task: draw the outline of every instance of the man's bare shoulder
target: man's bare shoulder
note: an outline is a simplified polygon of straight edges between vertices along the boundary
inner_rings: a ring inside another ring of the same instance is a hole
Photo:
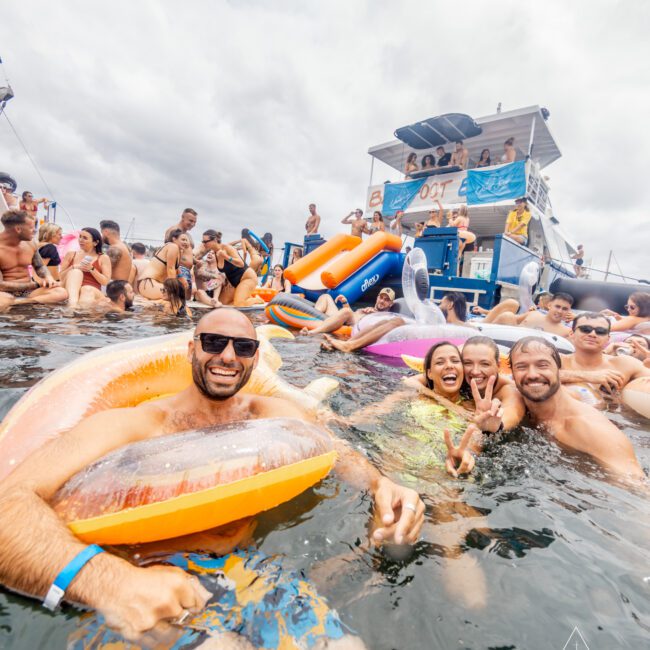
[[[282,417],[304,419],[308,419],[306,412],[295,404],[282,398],[256,395],[251,395],[249,404],[251,415],[255,418],[263,418]]]

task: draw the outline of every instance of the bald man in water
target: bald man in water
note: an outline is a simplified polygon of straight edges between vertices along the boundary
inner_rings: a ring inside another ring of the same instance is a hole
[[[250,321],[238,311],[223,308],[211,312],[200,320],[188,348],[188,359],[192,366],[193,383],[178,394],[131,408],[113,409],[95,414],[30,456],[0,484],[0,581],[11,589],[40,596],[45,595],[58,574],[86,545],[73,535],[48,505],[56,491],[74,474],[116,448],[141,440],[243,420],[278,417],[309,418],[299,407],[283,399],[241,393],[258,361],[256,332]],[[79,573],[66,593],[66,598],[98,610],[104,614],[107,624],[132,640],[160,623],[203,608],[210,595],[195,578],[177,568],[165,566],[138,567],[106,551],[94,557]],[[417,540],[424,516],[424,505],[414,490],[399,486],[380,474],[363,456],[333,435],[338,455],[336,469],[346,480],[373,494],[381,527],[374,530],[373,540],[412,544]],[[209,536],[222,554],[241,541],[243,533],[231,528],[225,535],[218,529]],[[241,530],[249,526],[249,521],[239,522]]]

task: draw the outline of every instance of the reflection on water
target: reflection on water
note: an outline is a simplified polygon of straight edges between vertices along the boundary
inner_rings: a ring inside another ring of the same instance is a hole
[[[563,648],[576,625],[591,648],[647,648],[650,637],[650,579],[650,506],[646,497],[604,482],[601,470],[582,457],[564,452],[536,431],[526,430],[509,435],[506,442],[491,444],[479,460],[473,479],[455,483],[422,451],[436,447],[434,418],[408,407],[353,427],[340,427],[336,430],[387,472],[418,487],[427,503],[428,525],[410,557],[399,557],[367,545],[371,498],[332,477],[296,499],[261,516],[254,536],[263,553],[285,555],[288,568],[306,571],[349,626],[361,634],[369,648],[518,648]],[[27,388],[54,369],[85,352],[110,343],[153,336],[189,327],[189,322],[152,313],[78,319],[65,318],[59,308],[24,307],[0,316],[0,417]],[[375,357],[320,353],[315,339],[275,342],[285,362],[281,372],[293,383],[303,386],[323,373],[340,379],[341,387],[332,400],[332,409],[346,417],[392,393],[406,370],[384,365]],[[29,600],[0,590],[0,648],[62,648],[78,617],[75,609],[51,615]],[[650,466],[650,428],[641,417],[620,409],[610,417],[631,437],[644,468]]]

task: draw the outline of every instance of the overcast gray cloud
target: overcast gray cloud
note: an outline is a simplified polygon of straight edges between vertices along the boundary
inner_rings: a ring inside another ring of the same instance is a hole
[[[465,112],[476,117],[494,112],[499,101],[506,110],[540,103],[551,111],[549,125],[564,155],[548,169],[554,206],[563,227],[584,244],[595,265],[603,267],[611,247],[626,274],[648,277],[647,251],[650,246],[646,189],[650,132],[644,123],[650,111],[650,48],[646,34],[650,26],[650,10],[646,2],[299,2],[40,2],[25,0],[4,5],[0,27],[0,52],[17,96],[6,109],[53,191],[78,226],[95,224],[99,218],[114,217],[125,229],[134,217],[137,237],[156,240],[187,205],[199,210],[199,227],[217,227],[233,237],[244,224],[258,232],[273,231],[276,242],[300,240],[309,202],[317,202],[326,236],[337,232],[340,219],[354,206],[363,204],[369,176],[368,146],[391,140],[395,127],[445,112]],[[48,194],[3,117],[0,121],[0,169],[13,173],[23,189]],[[386,167],[377,174],[398,178]]]

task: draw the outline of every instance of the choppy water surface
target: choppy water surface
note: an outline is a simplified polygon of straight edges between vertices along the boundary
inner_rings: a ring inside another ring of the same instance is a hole
[[[401,409],[340,432],[389,474],[418,488],[427,504],[429,524],[410,558],[393,560],[384,552],[368,548],[367,537],[371,499],[332,476],[304,495],[260,517],[255,535],[258,545],[267,554],[283,553],[287,568],[304,569],[348,625],[361,635],[370,649],[464,648],[501,650],[546,648],[562,650],[576,625],[590,649],[650,648],[650,506],[647,495],[632,494],[603,480],[599,470],[583,458],[565,453],[534,431],[526,430],[510,436],[506,444],[494,444],[479,460],[479,470],[470,481],[454,482],[421,459],[429,447],[420,440],[418,418]],[[188,323],[153,314],[71,319],[58,310],[30,307],[0,316],[0,418],[33,383],[78,355],[110,343],[161,334],[187,327]],[[332,400],[334,410],[346,416],[390,393],[406,370],[386,366],[374,357],[319,353],[316,340],[276,341],[285,363],[280,373],[299,386],[323,374],[339,378],[342,387]],[[64,648],[68,634],[75,628],[78,615],[72,607],[52,616],[27,599],[0,590],[0,648]],[[650,464],[650,427],[641,417],[626,411],[609,415],[631,438],[646,472]],[[575,634],[569,647],[585,648]]]

